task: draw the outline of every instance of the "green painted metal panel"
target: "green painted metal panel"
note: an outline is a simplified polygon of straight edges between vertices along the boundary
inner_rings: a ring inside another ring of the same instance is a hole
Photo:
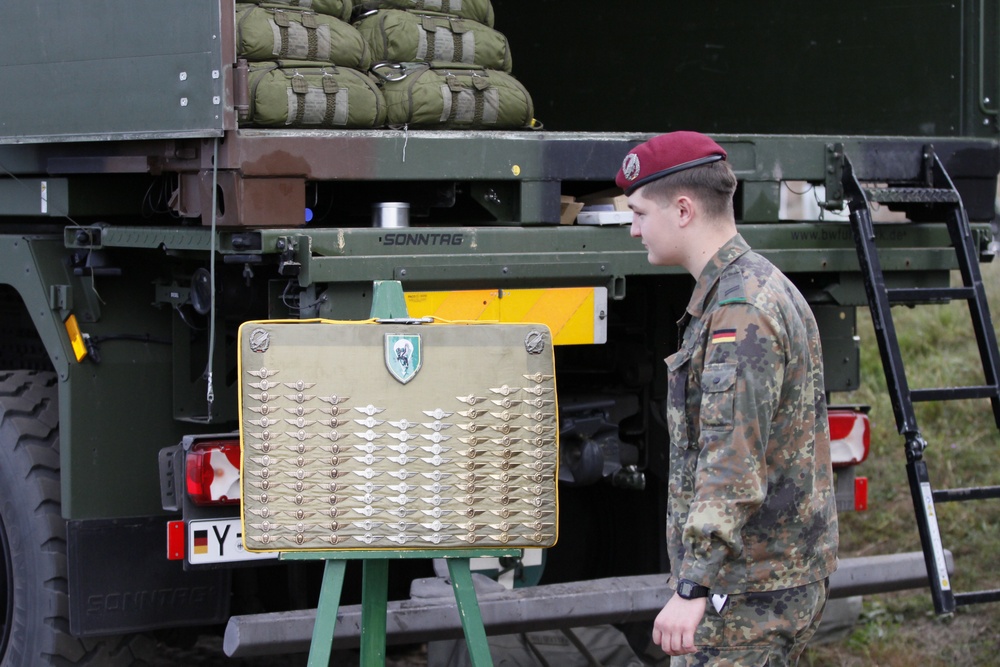
[[[572,13],[558,0],[536,0],[527,21],[520,1],[495,0],[497,27],[510,38],[515,74],[533,95],[537,117],[550,129],[649,132],[691,127],[714,133],[778,133],[931,136],[995,136],[1000,82],[997,36],[1000,10],[996,0],[914,0],[905,4],[850,1],[835,4],[718,2],[702,3],[636,0],[624,10],[612,3],[595,3]],[[223,55],[220,5],[228,16],[233,4],[206,0],[42,0],[4,3],[0,14],[0,84],[6,95],[0,103],[0,135],[6,141],[34,141],[99,136],[119,137],[217,135],[224,124],[219,109],[232,104],[222,84],[229,79],[230,54]]]
[[[315,217],[311,227],[366,227],[371,225],[371,204],[392,197],[431,203],[433,218],[420,214],[414,223],[513,226],[557,223],[559,194],[584,195],[611,187],[623,155],[648,134],[544,133],[517,132],[283,131],[242,130],[229,134],[219,148],[219,167],[230,214],[223,224],[233,225],[249,200],[240,201],[237,174],[248,184],[260,184],[256,179],[305,179]],[[993,220],[999,151],[996,139],[757,135],[715,135],[727,150],[742,187],[737,197],[737,218],[745,222],[778,222],[783,181],[797,180],[819,185],[838,183],[836,156],[847,155],[860,179],[882,182],[913,180],[920,176],[925,145],[931,146],[955,181],[972,220]],[[70,178],[70,204],[105,215],[121,212],[110,204],[123,193],[147,190],[123,179],[150,170],[199,171],[199,180],[185,181],[190,190],[199,181],[204,190],[213,176],[204,159],[214,151],[214,138],[182,142],[90,142],[67,149],[64,144],[0,146],[0,168],[22,177],[42,173]],[[90,174],[101,174],[100,188],[82,180]],[[287,208],[294,217],[305,198]],[[85,198],[78,194],[94,191],[95,197]],[[457,203],[453,210],[446,209],[447,200]],[[290,224],[286,214],[279,224]]]
[[[17,181],[7,179],[0,181],[0,202],[2,202],[2,212],[7,215],[38,216],[62,216],[69,210],[68,201],[68,182],[64,179],[21,179]]]
[[[832,305],[813,304],[812,309],[817,321],[822,338],[822,347],[824,366],[824,378],[827,391],[851,391],[860,387],[860,343],[857,337],[855,308]]]
[[[510,38],[514,73],[533,95],[536,115],[549,130],[658,131],[695,128],[704,132],[995,136],[998,92],[997,0],[912,0],[901,4],[851,0],[836,3],[719,1],[705,2],[638,0],[627,3],[591,3],[585,8],[556,0],[532,1],[529,20],[525,20],[522,0],[494,0],[496,27]]]
[[[65,269],[61,257],[64,251],[56,239],[50,237],[11,235],[5,235],[0,238],[0,283],[12,286],[17,292],[26,306],[35,328],[49,355],[49,359],[61,380],[66,380],[72,352],[62,322],[68,311],[52,305],[52,286],[72,284],[72,279]]]
[[[220,169],[239,169],[244,176],[271,177],[280,174],[308,174],[309,179],[328,182],[334,204],[382,201],[387,197],[419,196],[440,181],[474,182],[469,195],[481,202],[491,190],[512,214],[511,223],[532,224],[552,222],[547,205],[557,203],[556,193],[579,195],[610,188],[623,157],[631,147],[648,138],[648,134],[517,132],[403,132],[399,131],[341,132],[241,131],[221,147]],[[742,184],[743,193],[738,199],[737,219],[755,222],[778,221],[780,183],[797,179],[823,185],[832,175],[834,154],[847,155],[862,180],[912,180],[920,178],[924,145],[931,145],[958,186],[973,221],[993,219],[998,159],[997,140],[938,137],[807,136],[797,135],[719,135],[713,137],[729,152],[729,161]],[[370,209],[358,206],[352,215],[338,208],[321,225],[347,226],[370,225]],[[410,190],[400,190],[399,181],[412,181]],[[471,219],[465,224],[481,224]]]
[[[100,317],[81,317],[81,327],[99,352],[81,362],[69,361],[67,380],[61,384],[60,409],[63,514],[68,518],[81,519],[162,515],[157,462],[159,449],[177,444],[185,434],[224,430],[216,424],[183,422],[175,419],[173,397],[174,375],[177,364],[173,309],[152,304],[154,281],[162,276],[165,264],[161,251],[128,250],[116,252],[109,259],[122,275],[78,278],[73,288],[75,312],[83,314],[84,292],[89,289],[100,295]],[[191,395],[204,398],[204,384],[191,383]],[[227,391],[221,378],[217,389],[221,403]],[[191,329],[183,329],[181,341],[188,347]],[[63,264],[71,251],[62,249]]]
[[[250,256],[277,254],[279,245],[294,237],[302,251],[296,256],[303,266],[296,280],[301,285],[332,283],[370,283],[374,280],[400,280],[409,286],[460,282],[467,287],[473,284],[602,284],[618,276],[681,273],[681,269],[650,266],[640,243],[630,237],[628,227],[549,226],[524,229],[493,227],[419,227],[391,230],[361,228],[291,230],[279,229],[219,233],[218,248],[225,254],[244,255],[246,242],[254,248]],[[857,257],[847,222],[786,222],[778,224],[740,224],[739,228],[750,244],[790,273],[857,272]],[[876,226],[886,269],[913,272],[955,268],[954,254],[944,224],[914,223]],[[207,252],[211,246],[211,230],[121,227],[102,228],[98,247],[145,248]],[[88,228],[66,229],[66,243],[73,248]],[[984,242],[990,233],[988,225],[975,225],[976,232]]]
[[[150,181],[138,175],[120,176],[113,182],[101,176],[86,175],[73,178],[34,178],[0,179],[0,215],[8,216],[73,218],[95,215],[124,215],[139,212],[142,207],[144,195],[150,187]]]
[[[174,0],[159,2],[152,0],[34,0],[30,2],[4,2],[0,8],[0,114],[0,143],[54,141],[87,138],[140,138],[182,136],[208,136],[221,134],[224,103],[220,3],[203,0]]]
[[[121,265],[124,277],[91,278],[76,276],[69,270],[68,252],[59,236],[22,236],[0,235],[0,283],[11,285],[21,296],[59,377],[61,479],[63,516],[76,519],[161,514],[156,457],[160,448],[178,443],[184,434],[218,427],[177,422],[173,419],[171,397],[173,359],[170,328],[171,312],[150,305],[149,290],[158,265],[137,251]],[[90,335],[100,351],[100,358],[75,362],[62,321],[72,312],[78,317],[82,330]]]

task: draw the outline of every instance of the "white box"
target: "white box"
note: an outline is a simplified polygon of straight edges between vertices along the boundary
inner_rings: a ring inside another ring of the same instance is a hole
[[[633,215],[632,211],[590,211],[584,210],[577,214],[577,223],[581,225],[630,225],[633,220]]]

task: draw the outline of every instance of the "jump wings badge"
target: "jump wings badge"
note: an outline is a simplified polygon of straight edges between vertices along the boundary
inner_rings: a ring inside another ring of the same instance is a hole
[[[385,334],[384,341],[384,355],[387,368],[389,372],[395,379],[404,384],[412,380],[420,369],[422,364],[421,345],[421,339],[419,334]]]

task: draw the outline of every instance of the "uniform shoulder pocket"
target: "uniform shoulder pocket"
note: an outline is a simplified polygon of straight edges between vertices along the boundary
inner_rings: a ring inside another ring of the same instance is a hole
[[[720,364],[709,364],[704,367],[701,378],[701,389],[702,393],[701,408],[701,418],[702,426],[706,428],[729,430],[733,429],[737,370],[736,363],[724,363]]]

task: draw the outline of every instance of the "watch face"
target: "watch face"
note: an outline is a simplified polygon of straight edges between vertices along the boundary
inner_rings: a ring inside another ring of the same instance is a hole
[[[695,597],[703,597],[707,594],[707,590],[694,582],[687,580],[682,580],[678,582],[677,591],[678,596],[684,599],[691,599]],[[705,594],[697,595],[703,591],[706,591]]]

